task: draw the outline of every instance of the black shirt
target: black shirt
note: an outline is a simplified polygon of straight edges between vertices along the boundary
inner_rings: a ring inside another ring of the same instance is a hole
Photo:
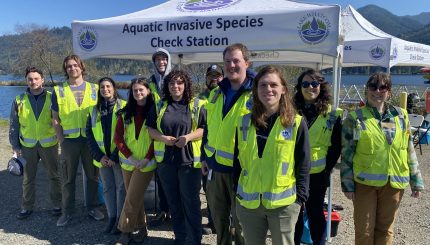
[[[172,136],[177,138],[184,135],[189,134],[192,130],[191,113],[189,105],[183,101],[175,102],[177,101],[169,101],[160,123],[161,133],[168,136]],[[190,140],[182,149],[175,146],[165,146],[164,163],[184,165],[189,165],[193,163],[193,154],[191,142]],[[151,109],[146,125],[154,129],[157,129],[157,116],[155,105]],[[198,119],[197,128],[204,128],[206,121],[206,109],[201,108]]]

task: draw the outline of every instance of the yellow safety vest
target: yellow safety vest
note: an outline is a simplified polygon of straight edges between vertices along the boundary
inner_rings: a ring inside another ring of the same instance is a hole
[[[325,169],[326,163],[326,158],[328,149],[331,145],[331,139],[333,128],[337,118],[343,113],[343,110],[338,108],[331,111],[331,105],[327,110],[331,112],[326,115],[319,115],[315,121],[312,125],[309,130],[309,135],[311,151],[311,165],[310,174],[321,173]]]
[[[42,147],[50,147],[56,145],[58,141],[55,134],[55,131],[52,125],[52,115],[50,110],[51,100],[51,92],[46,91],[45,103],[39,116],[38,119],[36,119],[28,97],[28,94],[26,93],[16,96],[15,100],[18,107],[18,116],[20,127],[20,137],[19,137],[21,145],[28,147],[33,147],[39,142]]]
[[[160,92],[159,94],[158,88],[155,82],[151,81],[153,82],[149,82],[149,88],[153,96],[153,98],[156,105],[160,100],[161,96],[160,98]]]
[[[192,128],[191,130],[193,131],[197,130],[198,122],[200,114],[201,107],[203,106],[205,102],[197,98],[193,98],[189,104],[191,114]],[[200,161],[201,153],[201,146],[202,140],[201,138],[191,142],[192,146],[193,156],[193,165],[196,169],[201,167],[201,159]],[[154,141],[154,148],[156,161],[160,163],[163,161],[165,152],[165,144],[160,141]],[[161,126],[161,121],[167,107],[167,101],[160,101],[157,107],[162,109],[158,112],[157,121],[157,128],[159,132],[163,133]]]
[[[294,166],[295,166],[294,152],[298,128],[302,119],[300,115],[296,115],[294,125],[285,129],[280,122],[279,117],[276,121],[267,139],[264,151],[260,159],[258,155],[258,147],[256,137],[256,129],[251,123],[251,114],[247,114],[240,119],[237,126],[238,138],[238,157],[242,169],[238,184],[236,198],[243,207],[250,209],[257,209],[261,204],[268,209],[273,209],[290,205],[296,200],[296,183]]]
[[[97,106],[94,106],[90,109],[91,113],[91,122],[92,130],[94,138],[98,145],[100,150],[104,153],[106,153],[104,142],[104,135],[101,123],[101,116]],[[117,100],[113,109],[111,125],[111,147],[110,152],[112,153],[114,150],[116,146],[114,142],[114,135],[116,127],[117,121],[117,116],[116,112],[120,109],[124,107],[126,105],[126,101],[118,99]],[[97,161],[94,158],[93,163],[93,164],[98,167],[102,167],[101,163]]]
[[[80,136],[86,137],[85,131],[86,125],[86,121],[89,111],[89,107],[96,105],[97,101],[97,95],[98,85],[92,83],[86,82],[84,94],[84,99],[79,107],[74,96],[74,95],[68,83],[66,82],[54,87],[57,98],[59,112],[59,117],[61,121],[61,125],[63,129],[63,134],[65,138],[76,138]]]
[[[409,142],[409,126],[408,113],[403,109],[395,107],[400,114],[394,118],[396,130],[391,146],[388,143],[384,133],[369,109],[366,106],[350,113],[356,122],[356,127],[353,134],[358,134],[353,138],[358,138],[356,150],[353,159],[353,164],[354,180],[359,183],[366,185],[380,187],[385,185],[389,179],[392,188],[402,189],[406,188],[409,183],[408,146]]]
[[[252,104],[252,96],[250,92],[244,92],[231,108],[224,118],[222,112],[224,104],[224,96],[220,88],[216,88],[211,91],[206,107],[207,111],[207,143],[204,147],[207,156],[212,157],[215,153],[215,158],[217,162],[223,165],[232,167],[233,165],[235,138],[235,128],[234,126],[240,117],[250,112]]]
[[[133,157],[137,160],[143,160],[148,152],[149,149],[152,142],[146,126],[144,121],[140,131],[138,139],[136,139],[135,126],[134,118],[133,117],[130,124],[125,124],[124,116],[123,114],[124,130],[124,140],[127,146],[131,151]],[[122,169],[129,171],[133,171],[135,168],[135,166],[131,164],[123,154],[119,151],[119,161],[120,159]],[[147,166],[139,171],[144,172],[149,172],[154,170],[157,166],[155,160],[151,159]]]

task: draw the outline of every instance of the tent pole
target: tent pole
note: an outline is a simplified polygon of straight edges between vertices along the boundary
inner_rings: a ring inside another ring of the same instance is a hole
[[[179,61],[178,64],[178,69],[182,69],[182,66],[183,54],[181,53],[182,54],[178,54]]]
[[[341,68],[339,65],[339,54],[337,57],[333,58],[332,78],[333,84],[332,83],[333,97],[333,108],[337,108],[339,103],[340,75]],[[328,208],[327,213],[328,211],[326,230],[326,241],[331,242],[331,216],[332,210],[331,212],[332,206],[332,177],[330,172],[329,182],[328,195]]]

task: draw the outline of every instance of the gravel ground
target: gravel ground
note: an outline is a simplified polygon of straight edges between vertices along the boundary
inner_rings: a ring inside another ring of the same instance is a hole
[[[106,235],[102,233],[106,221],[94,221],[86,213],[82,197],[82,177],[79,173],[77,181],[76,212],[69,225],[63,228],[56,227],[57,218],[50,215],[50,205],[46,172],[43,167],[39,167],[37,183],[37,202],[33,213],[27,220],[18,220],[14,218],[20,209],[22,178],[9,175],[6,169],[7,162],[11,155],[11,151],[8,141],[7,127],[1,124],[0,129],[0,208],[0,244],[113,244],[118,236]],[[412,199],[409,188],[405,193],[401,206],[399,218],[396,223],[395,238],[394,244],[430,244],[426,239],[426,235],[430,234],[430,198],[426,189],[423,194],[421,199]],[[333,203],[344,206],[344,210],[340,212],[342,219],[339,225],[338,234],[330,243],[338,245],[353,244],[354,234],[354,229],[352,217],[352,203],[345,198],[341,192],[339,181],[339,171],[335,170],[333,177]],[[172,244],[173,233],[169,224],[155,229],[150,228],[149,237],[145,240],[145,244]],[[420,163],[420,168],[427,185],[429,184],[430,166],[430,146],[424,145],[423,150],[423,155],[418,155]],[[203,235],[203,244],[216,244],[216,235]],[[201,194],[203,214],[206,215],[206,205],[205,198]],[[149,220],[154,217],[154,213],[150,211],[147,216]],[[203,218],[203,223],[207,223],[207,219]]]

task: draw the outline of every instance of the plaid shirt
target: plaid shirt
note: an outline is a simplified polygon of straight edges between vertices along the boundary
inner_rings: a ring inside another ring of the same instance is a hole
[[[353,159],[357,144],[357,141],[353,139],[354,132],[353,132],[356,127],[357,120],[352,118],[350,113],[344,121],[342,131],[341,172],[340,170],[342,189],[345,192],[355,192],[355,187],[353,169]],[[366,106],[373,115],[378,121],[378,123],[385,135],[388,143],[391,144],[395,134],[395,126],[394,118],[399,115],[396,109],[392,106],[386,105],[387,110],[381,115],[376,108],[371,106],[367,102]],[[424,186],[420,171],[418,168],[418,162],[411,134],[410,135],[408,150],[408,162],[410,174],[410,184],[412,190],[423,190]],[[390,128],[383,125],[392,125]],[[409,127],[409,122],[407,122],[407,123]]]

